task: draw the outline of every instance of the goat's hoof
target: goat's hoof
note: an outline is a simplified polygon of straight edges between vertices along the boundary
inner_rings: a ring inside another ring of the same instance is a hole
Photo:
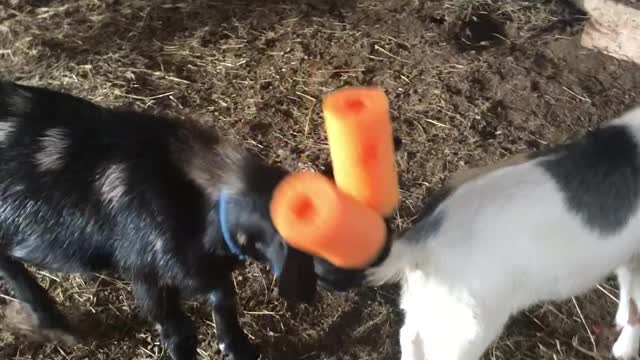
[[[638,360],[638,356],[630,355],[632,354],[617,353],[613,352],[610,358],[612,360]]]
[[[259,359],[260,355],[259,351],[257,347],[247,340],[239,342],[219,345],[221,351],[228,355],[227,360],[255,360]]]
[[[616,342],[613,347],[612,352],[611,359],[614,360],[639,360],[640,356],[638,356],[637,351],[632,351],[628,348],[624,347],[623,346],[620,342]]]
[[[78,338],[74,335],[70,333],[65,330],[57,329],[41,329],[41,336],[51,342],[62,344],[68,347],[72,347],[78,345],[80,342]]]
[[[59,314],[50,313],[37,315],[29,307],[16,303],[11,303],[5,310],[5,326],[11,330],[39,342],[49,342],[71,347],[79,344],[80,342],[65,317]]]
[[[168,351],[169,355],[172,360],[195,360],[197,357],[197,347],[198,345],[196,336],[174,337],[169,337],[163,334],[165,336],[161,336],[161,340],[164,345]]]
[[[170,349],[169,352],[170,358],[173,360],[195,360],[197,357],[197,352],[196,350],[188,349]]]

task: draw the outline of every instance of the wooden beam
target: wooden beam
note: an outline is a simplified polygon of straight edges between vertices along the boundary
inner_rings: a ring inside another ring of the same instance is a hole
[[[601,51],[619,59],[635,62],[640,64],[640,10],[634,8],[619,1],[605,0],[573,0],[576,4],[589,14],[590,18],[586,25],[582,35],[581,42],[582,46]]]

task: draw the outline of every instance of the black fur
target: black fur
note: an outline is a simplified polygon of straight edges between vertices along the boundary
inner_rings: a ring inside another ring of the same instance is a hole
[[[579,215],[588,226],[604,235],[613,234],[623,228],[637,208],[640,197],[640,158],[637,143],[632,134],[624,126],[608,126],[591,132],[577,141],[534,155],[535,156],[546,156],[541,162],[541,166],[551,175],[563,192],[568,206]]]
[[[314,297],[316,285],[312,258],[287,247],[273,226],[268,212],[273,189],[287,173],[283,169],[267,166],[255,157],[223,145],[215,133],[191,122],[135,112],[109,110],[70,95],[45,89],[0,81],[0,274],[33,313],[42,327],[69,331],[68,322],[21,263],[26,263],[50,270],[69,273],[113,271],[132,281],[136,298],[144,314],[159,325],[163,343],[174,360],[192,360],[196,358],[197,337],[194,325],[181,308],[180,301],[186,297],[201,295],[208,297],[213,309],[218,339],[232,359],[255,360],[259,354],[238,324],[231,274],[239,262],[223,242],[217,200],[222,189],[229,190],[229,226],[243,253],[280,271],[281,295],[292,300],[310,301]],[[115,163],[122,185],[111,204],[99,190],[99,175]],[[43,164],[39,157],[47,146],[44,140],[53,128],[64,141],[58,143],[57,162]]]
[[[437,191],[426,201],[415,222],[415,226],[409,230],[411,233],[406,233],[405,239],[410,242],[417,242],[426,241],[434,236],[440,229],[444,221],[445,216],[442,211],[436,212],[439,206],[453,193],[455,189],[446,186]]]
[[[325,288],[340,292],[348,290],[362,285],[366,278],[364,273],[366,269],[362,269],[352,270],[340,268],[321,258],[314,258],[315,266],[315,271],[317,276],[318,284]],[[387,237],[383,248],[378,256],[368,267],[374,267],[379,265],[388,257],[392,243],[393,233],[390,221],[386,218],[385,223],[387,231]]]
[[[416,222],[415,226],[413,227],[405,234],[404,239],[410,243],[416,243],[428,241],[428,240],[433,238],[439,231],[443,224],[445,217],[444,211],[440,211],[429,216],[421,221]]]

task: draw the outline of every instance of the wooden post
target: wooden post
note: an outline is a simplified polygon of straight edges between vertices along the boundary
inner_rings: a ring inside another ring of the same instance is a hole
[[[601,51],[619,59],[635,62],[640,64],[640,11],[617,1],[609,0],[574,0],[575,3],[589,14],[590,18],[586,25],[581,38],[581,45],[585,47]]]

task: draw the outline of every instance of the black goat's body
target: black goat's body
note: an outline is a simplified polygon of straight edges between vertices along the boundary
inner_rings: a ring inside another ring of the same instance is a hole
[[[258,355],[238,325],[230,274],[239,261],[224,243],[217,209],[220,191],[230,191],[238,202],[229,222],[234,237],[243,237],[243,250],[258,260],[271,261],[272,266],[283,267],[285,247],[270,221],[267,208],[271,192],[285,172],[264,165],[240,151],[221,143],[215,133],[191,122],[141,113],[110,110],[70,95],[45,89],[0,82],[0,276],[10,284],[19,299],[29,305],[40,326],[68,331],[68,326],[51,301],[20,263],[27,263],[48,270],[69,273],[113,271],[132,281],[136,298],[143,312],[159,325],[163,342],[174,360],[195,360],[196,344],[195,328],[179,306],[181,297],[207,294],[213,307],[219,341],[233,359],[255,359]],[[307,267],[313,271],[312,259],[300,255]]]
[[[0,114],[0,119],[12,121],[0,155],[0,244],[5,251],[19,259],[54,271],[74,273],[110,270],[133,276],[143,276],[150,271],[165,284],[211,290],[210,278],[193,280],[196,274],[214,275],[212,257],[218,249],[221,255],[215,261],[215,269],[229,273],[229,268],[220,268],[221,262],[232,266],[235,260],[213,245],[221,245],[221,241],[206,242],[208,215],[212,208],[203,190],[185,173],[184,164],[177,164],[173,147],[186,127],[171,119],[126,112],[115,112],[67,95],[39,89],[17,94],[30,101],[30,109],[24,109],[24,114]],[[66,138],[57,140],[64,143],[60,148],[59,164],[49,169],[40,169],[36,155],[43,151],[42,140],[53,130],[59,130]],[[119,196],[111,202],[100,196],[100,178],[109,168],[122,171],[109,180],[121,182],[102,186],[124,187],[115,191]],[[126,173],[126,179],[118,178]]]

